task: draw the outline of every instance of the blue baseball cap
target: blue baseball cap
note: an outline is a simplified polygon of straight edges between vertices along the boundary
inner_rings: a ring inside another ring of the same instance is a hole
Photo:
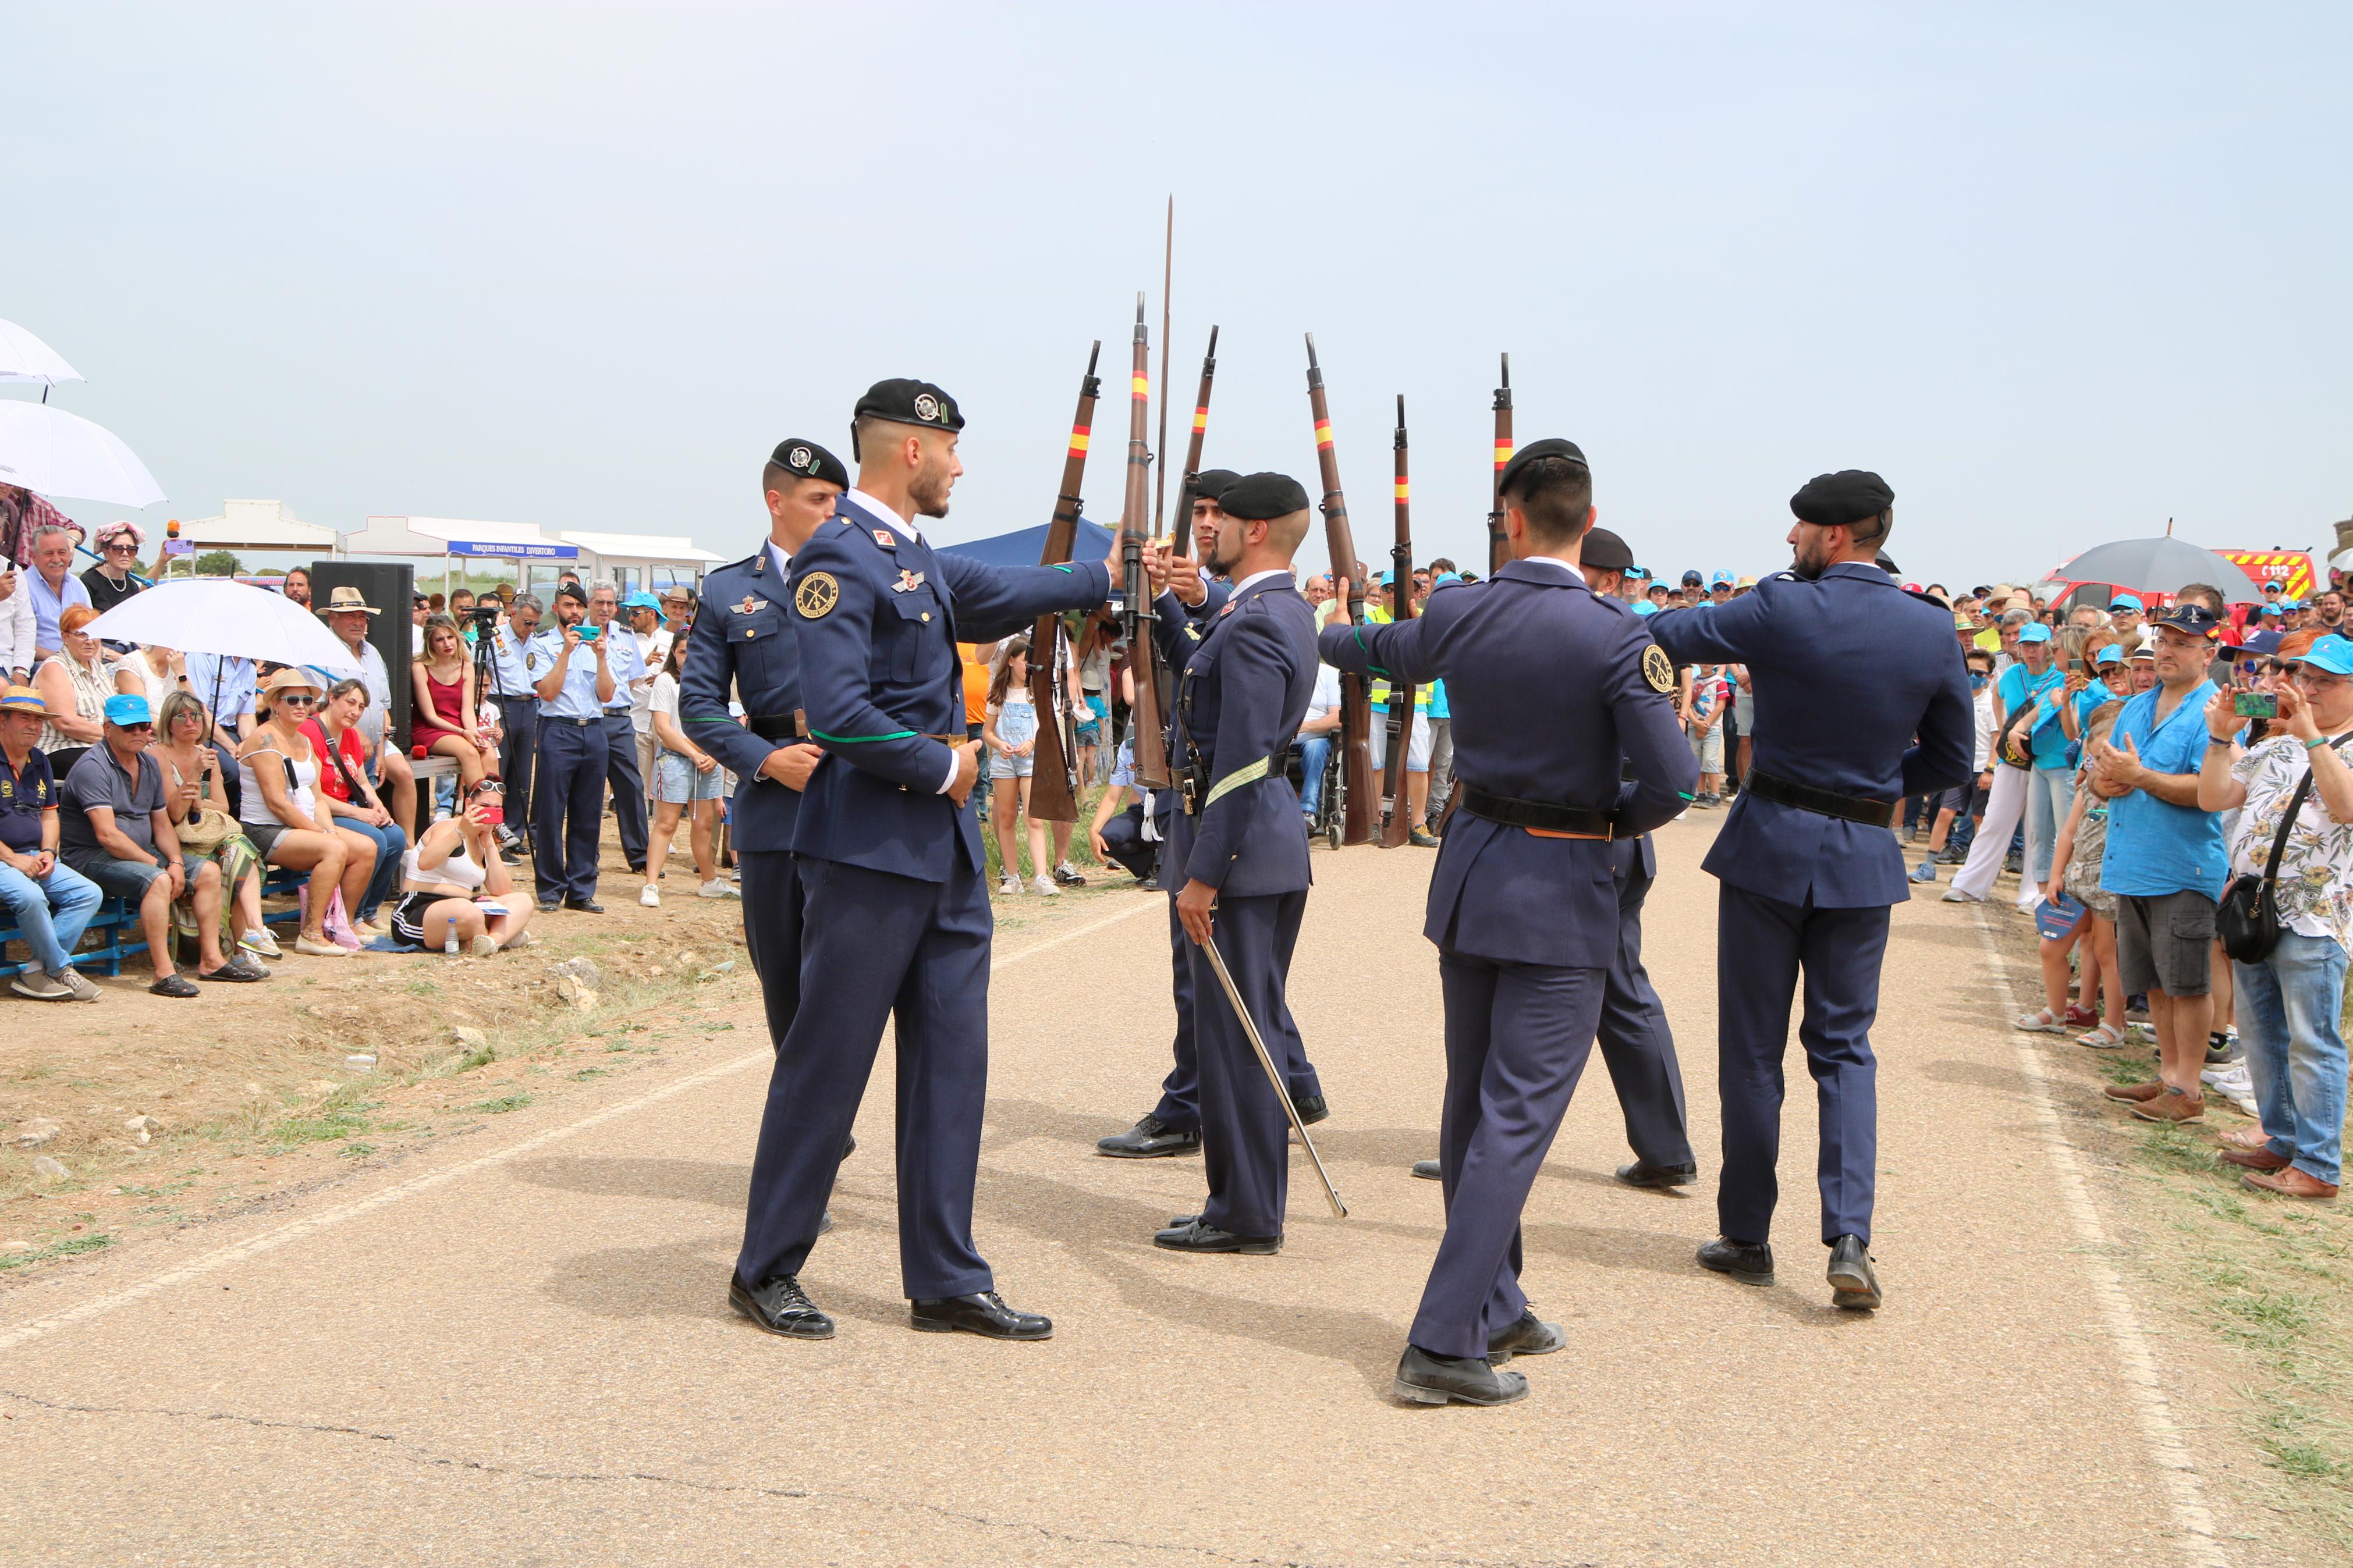
[[[147,698],[142,695],[118,693],[108,698],[103,706],[103,716],[108,722],[120,726],[153,722],[153,717]]]
[[[659,611],[660,606],[658,601],[649,594],[640,591],[630,594],[623,602],[623,607],[629,609],[645,608]]]
[[[1647,569],[1638,564],[1627,567],[1624,571],[1624,576],[1632,579],[1647,579],[1651,575]]]
[[[1711,575],[1710,587],[1733,585],[1735,580],[1733,574],[1728,572],[1719,570]]]
[[[2302,662],[2340,676],[2353,675],[2353,641],[2334,634],[2316,640],[2304,656]]]
[[[2121,645],[2109,643],[2099,649],[2094,658],[2094,667],[2102,668],[2120,665],[2125,661]]]
[[[2017,638],[2021,644],[2048,642],[2051,638],[2051,628],[2046,625],[2037,622],[2030,622],[2021,626]]]
[[[2111,610],[2125,608],[2138,612],[2144,609],[2143,602],[2137,597],[2130,594],[2119,594],[2111,600],[2107,607]]]
[[[1383,571],[1378,575],[1377,579],[1379,585],[1386,587],[1393,586],[1394,571]]]
[[[2247,636],[2243,644],[2234,648],[2226,645],[2217,650],[2218,656],[2227,659],[2252,657],[2268,658],[2275,655],[2284,637],[2282,633],[2275,631],[2256,631]]]
[[[2260,616],[2270,617],[2279,617],[2283,613],[2281,602],[2267,602],[2261,605],[2257,612]]]
[[[2301,609],[2303,602],[2299,599],[2292,596],[2284,595],[2277,603],[2278,607],[2283,611],[2290,609]]]

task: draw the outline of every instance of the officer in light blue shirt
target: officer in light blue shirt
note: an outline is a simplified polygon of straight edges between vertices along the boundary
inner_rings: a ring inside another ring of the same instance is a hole
[[[539,668],[538,751],[533,813],[534,873],[540,908],[548,912],[563,905],[593,913],[604,912],[596,898],[601,803],[607,771],[606,707],[620,686],[609,666],[605,637],[586,624],[589,603],[575,584],[560,585],[553,600],[557,627],[543,630],[525,647],[525,658]]]
[[[206,653],[191,653],[187,658],[189,689],[213,713],[217,726],[229,731],[232,738],[242,738],[239,717],[250,710],[257,689],[257,671],[252,659]]]
[[[602,708],[607,735],[606,777],[612,788],[618,836],[628,867],[633,872],[644,872],[648,847],[646,791],[638,763],[631,702],[633,683],[649,677],[635,636],[617,616],[620,601],[619,589],[609,582],[599,582],[589,593],[589,620],[601,631],[599,644],[607,649],[606,661],[614,678],[614,687]]]
[[[506,783],[507,817],[501,844],[516,847],[529,841],[534,767],[538,741],[537,681],[550,667],[561,636],[551,633],[548,642],[539,641],[539,626],[544,608],[535,595],[516,595],[504,619],[489,632],[491,693],[501,713],[501,774]]]

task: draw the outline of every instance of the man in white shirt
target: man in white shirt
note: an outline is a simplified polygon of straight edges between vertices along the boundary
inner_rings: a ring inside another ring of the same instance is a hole
[[[1314,688],[1300,730],[1302,781],[1299,795],[1302,811],[1311,828],[1318,817],[1324,775],[1341,722],[1339,671],[1332,666],[1319,663]]]
[[[1955,823],[1964,816],[1974,817],[1981,814],[1991,783],[1992,746],[1999,726],[1992,674],[1996,656],[1990,651],[1972,647],[1965,649],[1965,660],[1972,687],[1975,710],[1974,774],[1969,784],[1947,790],[1936,797],[1936,816],[1925,858],[1912,874],[1913,882],[1934,883],[1936,879],[1935,867],[1939,863],[1957,865],[1966,862],[1968,837],[1956,846],[1948,846],[1948,837]]]
[[[661,622],[660,606],[651,595],[641,591],[630,595],[624,605],[639,653],[641,676],[629,683],[631,714],[640,777],[649,790],[655,778],[655,762],[658,746],[652,731],[650,704],[653,683],[674,641],[674,633]]]

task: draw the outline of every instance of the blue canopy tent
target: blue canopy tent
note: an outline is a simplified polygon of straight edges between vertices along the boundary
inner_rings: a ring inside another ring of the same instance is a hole
[[[1039,565],[1050,525],[1043,524],[985,539],[935,547],[939,553],[955,554],[989,565]],[[1082,517],[1078,520],[1072,558],[1082,561],[1103,559],[1109,553],[1115,532]]]

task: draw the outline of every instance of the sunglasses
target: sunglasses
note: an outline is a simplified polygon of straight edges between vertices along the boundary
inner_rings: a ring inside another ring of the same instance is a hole
[[[136,547],[129,542],[117,542],[109,543],[103,547],[108,553],[134,553]]]
[[[152,721],[138,721],[136,722],[118,724],[115,727],[130,732],[152,731],[154,727]]]
[[[317,698],[309,694],[289,693],[272,700],[278,703],[289,706],[311,706],[316,703]]]

